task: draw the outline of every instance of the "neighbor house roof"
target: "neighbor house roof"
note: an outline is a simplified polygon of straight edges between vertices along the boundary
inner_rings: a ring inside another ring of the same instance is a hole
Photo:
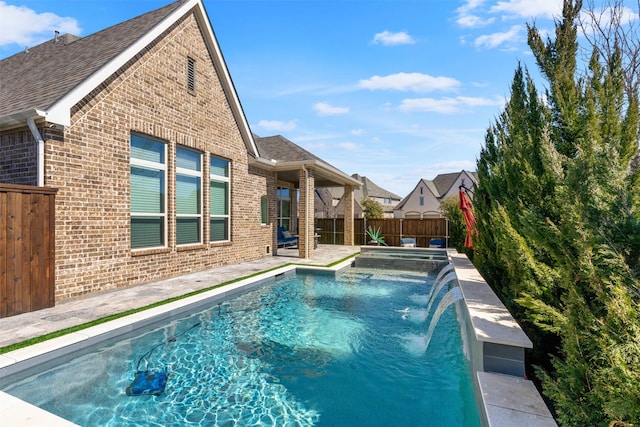
[[[398,201],[402,198],[401,197],[376,185],[373,181],[364,176],[361,176],[357,173],[350,175],[354,178],[362,182],[362,187],[354,189],[354,200],[359,204],[362,200],[370,197],[375,198],[387,198]],[[344,193],[344,188],[340,187],[332,187],[327,188],[335,199],[341,199]]]
[[[365,176],[361,176],[357,174],[354,174],[351,176],[363,182],[363,186],[361,187],[362,193],[362,197],[365,198],[373,197],[378,198],[385,198],[399,201],[401,197],[395,194],[376,185],[373,181],[369,179]]]
[[[460,175],[467,174],[471,178],[473,182],[472,184],[477,183],[477,172],[470,172],[462,170],[464,171],[453,173],[441,174],[435,177],[433,181],[434,186],[437,190],[436,196],[441,197],[449,192],[451,188],[456,182]]]
[[[281,135],[262,137],[253,136],[260,158],[255,160],[257,166],[276,172],[279,180],[285,181],[297,185],[299,181],[299,171],[305,167],[314,171],[314,177],[315,187],[339,186],[348,185],[357,187],[361,185],[360,181],[344,173]]]
[[[421,179],[414,188],[394,209],[397,210],[401,210],[411,198],[412,194],[422,185],[429,191],[431,192],[436,199],[440,199],[450,192],[452,187],[460,176],[465,174],[470,177],[472,181],[472,186],[478,182],[477,172],[471,172],[463,170],[460,172],[441,174],[438,175],[432,180]]]
[[[204,40],[209,50],[235,118],[250,154],[255,155],[256,149],[247,122],[207,15],[201,0],[180,0],[158,9],[84,37],[69,35],[56,36],[51,40],[0,61],[0,128],[22,125],[27,118],[36,119],[41,118],[48,122],[68,126],[70,122],[72,107],[94,90],[156,40],[187,14],[193,12],[201,28]]]

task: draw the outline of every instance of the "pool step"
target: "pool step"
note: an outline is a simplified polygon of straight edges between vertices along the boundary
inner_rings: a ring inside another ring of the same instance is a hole
[[[362,247],[360,255],[354,260],[354,267],[381,269],[398,270],[405,270],[421,272],[427,272],[438,271],[448,263],[448,259],[445,251],[437,251],[413,248],[406,248]]]

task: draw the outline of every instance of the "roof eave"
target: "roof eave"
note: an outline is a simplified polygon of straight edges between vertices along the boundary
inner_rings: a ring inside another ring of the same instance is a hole
[[[250,161],[256,166],[273,172],[294,171],[302,169],[307,169],[316,171],[326,177],[342,185],[349,185],[359,187],[363,185],[363,183],[347,174],[324,162],[317,160],[289,161],[284,161],[268,160],[261,158],[257,158]]]
[[[37,108],[30,108],[25,110],[21,111],[14,112],[0,117],[0,129],[4,129],[16,127],[20,126],[24,126],[27,119],[30,118],[35,120],[37,119],[44,118],[48,121],[51,121],[48,113],[44,111]]]

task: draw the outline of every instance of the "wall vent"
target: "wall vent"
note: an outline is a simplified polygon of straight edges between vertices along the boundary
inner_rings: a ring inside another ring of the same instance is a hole
[[[191,91],[195,91],[195,83],[196,85],[195,76],[195,59],[191,58],[192,57],[187,57],[187,89]]]

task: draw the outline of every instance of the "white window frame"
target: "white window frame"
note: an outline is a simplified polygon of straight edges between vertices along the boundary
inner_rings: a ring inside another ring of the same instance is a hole
[[[150,137],[143,135],[136,135],[140,137],[150,139],[162,144],[164,149],[163,157],[165,161],[161,163],[136,158],[130,155],[130,172],[131,170],[131,166],[154,170],[161,170],[164,174],[164,213],[134,212],[130,210],[130,217],[155,217],[159,216],[163,218],[163,234],[162,239],[164,243],[163,245],[155,246],[150,246],[131,248],[132,251],[141,251],[157,249],[163,249],[168,247],[168,169],[167,165],[168,153],[168,145],[166,142]],[[134,134],[130,135],[130,148],[131,146],[131,138]],[[129,229],[130,235],[132,231],[130,224]]]
[[[175,198],[176,202],[175,213],[176,220],[175,229],[176,245],[179,246],[198,245],[203,243],[203,232],[204,228],[203,219],[203,188],[204,184],[203,175],[203,153],[187,147],[180,146],[176,146],[176,153],[175,157],[176,161],[175,188],[176,193]],[[179,214],[177,205],[178,189],[177,180],[179,175],[199,178],[200,184],[199,207],[200,205],[199,213],[193,214]],[[178,244],[178,218],[199,218],[199,240],[194,242],[190,242]],[[186,150],[198,154],[199,158],[199,170],[183,168],[177,166],[178,152],[180,150]]]
[[[232,178],[231,163],[229,159],[211,154],[209,160],[209,164],[210,170],[208,187],[209,195],[209,210],[210,210],[212,194],[211,193],[211,181],[220,182],[225,183],[227,188],[227,198],[226,202],[227,206],[227,214],[214,214],[209,211],[209,242],[214,243],[227,242],[231,241],[231,182]],[[226,223],[227,231],[226,229],[227,240],[211,240],[211,219],[222,218],[227,220]],[[218,175],[211,172],[211,163],[212,159],[219,159],[227,162],[227,176]]]

